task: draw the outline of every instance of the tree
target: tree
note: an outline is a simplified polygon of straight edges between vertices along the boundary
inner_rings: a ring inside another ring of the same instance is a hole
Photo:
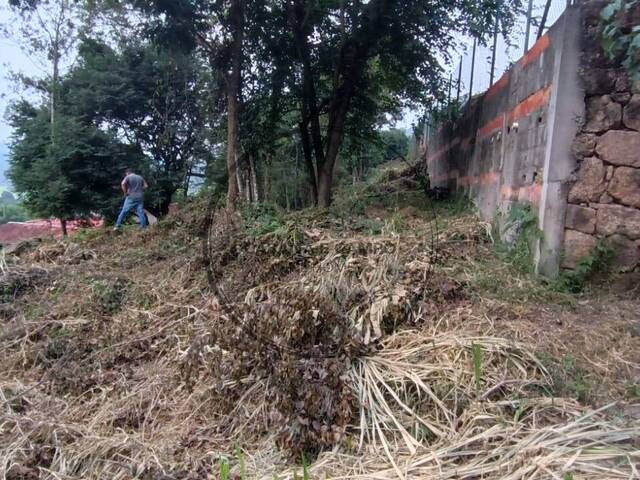
[[[154,11],[165,14],[158,23],[166,36],[188,38],[206,51],[215,70],[222,73],[227,94],[227,163],[229,182],[237,180],[237,160],[245,140],[238,137],[237,125],[247,120],[245,114],[255,99],[250,95],[257,90],[262,97],[266,93],[253,85],[266,85],[270,90],[266,95],[275,98],[283,96],[282,83],[298,114],[294,123],[281,125],[280,131],[298,129],[310,187],[319,206],[326,207],[331,203],[334,172],[345,137],[365,137],[373,131],[383,113],[397,114],[403,107],[418,105],[430,96],[442,94],[443,81],[441,59],[447,59],[449,50],[459,34],[470,34],[482,40],[494,31],[496,16],[500,16],[504,34],[512,27],[514,15],[521,7],[521,0],[470,2],[466,0],[425,2],[421,0],[350,2],[344,0],[314,1],[310,0],[260,1],[241,0],[193,2],[181,0],[168,3],[163,0],[155,0]],[[236,199],[236,186],[228,184],[228,200]],[[280,115],[279,121],[291,120],[291,115]],[[272,81],[280,76],[284,77],[281,82]]]
[[[181,188],[186,190],[190,176],[199,174],[195,171],[199,161],[206,161],[208,155],[203,145],[206,127],[205,102],[206,81],[202,65],[194,55],[160,48],[146,41],[129,40],[117,50],[102,41],[87,38],[80,44],[78,65],[70,71],[64,85],[73,114],[97,126],[105,127],[130,144],[139,146],[150,158],[151,191],[149,196],[155,197],[158,211],[163,214],[167,212],[174,193]]]
[[[276,156],[288,152],[291,171],[298,173],[298,165],[304,166],[311,197],[322,208],[331,203],[335,171],[341,157],[364,159],[359,153],[389,115],[395,116],[408,107],[418,107],[430,98],[442,96],[443,74],[442,61],[447,61],[450,48],[461,34],[472,35],[481,41],[494,31],[496,15],[505,34],[512,27],[514,14],[520,10],[520,0],[483,0],[479,2],[435,0],[427,3],[421,0],[370,0],[366,2],[339,0],[264,0],[259,2],[248,0],[103,0],[111,6],[133,6],[140,11],[139,26],[153,48],[170,46],[195,53],[209,65],[208,104],[204,110],[207,124],[219,126],[217,115],[227,113],[224,125],[227,204],[232,209],[239,194],[245,192],[245,198],[254,201],[260,197],[260,184],[264,193],[269,191],[271,168]],[[167,129],[163,114],[155,118],[153,112],[117,129],[119,136],[132,132],[141,119],[165,133]],[[135,81],[108,80],[113,85],[127,85],[122,92],[129,94],[139,78],[145,78],[134,64],[129,72],[119,72],[125,77],[135,76]],[[134,53],[116,49],[106,75]],[[147,154],[158,141],[148,139],[137,134],[135,141]],[[182,137],[165,137],[167,146],[182,142]],[[216,150],[217,144],[210,142],[197,150]],[[121,93],[116,87],[115,94],[106,96],[117,100]],[[181,118],[197,118],[189,110]],[[103,118],[120,118],[108,112]],[[174,167],[169,176],[180,176]],[[257,181],[260,173],[265,181]]]
[[[53,0],[49,2],[41,2],[37,0],[10,0],[10,5],[19,12],[18,20],[5,26],[5,33],[16,41],[25,54],[46,73],[44,79],[37,79],[19,76],[26,86],[35,88],[46,96],[48,107],[48,124],[47,145],[43,144],[42,132],[37,128],[45,125],[41,115],[33,115],[37,120],[21,133],[34,141],[32,148],[36,148],[41,157],[39,162],[35,158],[30,162],[37,168],[42,168],[42,172],[31,171],[29,176],[24,172],[17,173],[16,181],[22,186],[26,186],[21,180],[35,184],[46,178],[46,174],[55,174],[60,168],[54,155],[64,150],[57,143],[57,134],[60,130],[58,123],[59,89],[62,62],[74,47],[77,37],[77,13],[76,4],[70,0]],[[66,235],[67,207],[62,205],[67,187],[59,176],[46,187],[48,197],[53,203],[49,205],[41,204],[37,199],[37,195],[28,195],[27,204],[34,212],[56,212],[61,220],[63,234]],[[18,110],[23,113],[27,111],[22,104]],[[19,145],[14,143],[15,150],[19,152]]]
[[[21,77],[27,86],[34,87],[47,96],[50,120],[50,143],[55,144],[55,138],[58,102],[60,101],[59,88],[62,64],[75,47],[78,38],[80,13],[78,3],[72,0],[52,0],[48,1],[30,0],[10,0],[10,5],[19,12],[16,21],[5,26],[6,34],[15,40],[25,54],[46,73],[44,79],[37,79]]]
[[[514,13],[520,9],[520,0],[502,2],[492,1],[470,2],[462,0],[426,2],[418,0],[371,0],[367,2],[289,0],[282,3],[283,16],[288,19],[288,33],[293,49],[289,53],[296,68],[292,71],[300,102],[300,129],[303,142],[314,155],[314,168],[317,173],[318,205],[327,207],[331,202],[334,169],[349,122],[353,121],[358,105],[372,105],[377,113],[425,98],[427,93],[439,94],[442,78],[439,58],[447,58],[449,48],[455,44],[455,35],[470,34],[482,39],[490,33],[496,16],[500,16],[505,33],[513,24]],[[384,86],[389,103],[372,104],[366,101],[380,86]]]
[[[50,141],[52,126],[47,106],[35,107],[23,101],[15,106],[11,118],[11,124],[14,130],[10,155],[9,177],[17,191],[23,195],[23,204],[35,215],[59,218],[66,236],[66,221],[73,218],[86,217],[92,214],[112,215],[120,199],[118,188],[119,180],[124,166],[134,164],[142,158],[140,153],[120,143],[94,126],[85,124],[61,110],[58,114],[54,128],[55,144]]]
[[[178,42],[182,47],[198,48],[207,58],[212,70],[212,76],[220,78],[225,92],[227,117],[226,163],[228,176],[227,187],[227,208],[234,208],[238,196],[237,171],[239,118],[241,107],[242,74],[245,51],[246,0],[206,0],[195,2],[188,0],[156,0],[150,1],[130,0],[131,3],[145,13],[148,31],[156,41],[174,45]],[[217,99],[217,92],[212,92],[211,99]]]

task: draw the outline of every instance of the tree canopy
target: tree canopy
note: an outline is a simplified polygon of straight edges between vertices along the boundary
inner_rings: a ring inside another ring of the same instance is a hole
[[[76,170],[92,182],[93,168],[102,161],[108,172],[117,171],[125,163],[137,163],[151,182],[150,203],[163,214],[178,191],[187,191],[194,176],[225,191],[229,209],[240,201],[273,200],[290,207],[330,206],[335,181],[358,181],[369,167],[407,151],[408,137],[400,130],[388,130],[388,125],[409,110],[419,112],[444,95],[443,71],[459,35],[471,35],[482,41],[493,32],[496,17],[507,35],[522,0],[443,1],[403,0],[371,0],[367,2],[340,0],[200,0],[92,0],[71,3],[67,0],[12,0],[12,5],[30,19],[39,8],[79,9],[73,16],[76,40],[59,46],[77,45],[77,61],[40,82],[43,101],[39,104],[18,104],[14,110],[14,178],[35,211],[60,216],[72,216],[106,209],[102,193],[88,196],[92,202],[77,198]],[[95,185],[99,192],[106,192],[103,182],[116,180],[109,175],[96,174]],[[39,188],[37,171],[59,183]],[[53,201],[38,202],[36,192],[46,191]],[[62,129],[72,133],[57,143],[54,133]],[[58,58],[47,46],[48,58]],[[47,112],[50,134],[46,139]]]

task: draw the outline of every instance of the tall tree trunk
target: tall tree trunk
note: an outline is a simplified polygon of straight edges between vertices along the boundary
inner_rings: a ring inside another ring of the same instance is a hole
[[[244,198],[245,194],[245,188],[244,190],[245,182],[244,175],[242,169],[238,164],[237,157],[236,158],[236,171],[235,178],[237,186],[237,197]]]
[[[350,102],[351,94],[350,94],[338,100],[330,114],[327,139],[327,149],[325,159],[318,172],[318,206],[322,208],[326,208],[330,206],[332,199],[333,176],[335,163],[342,143],[344,131],[344,125]]]
[[[317,205],[318,201],[318,197],[317,174],[313,159],[309,135],[308,126],[303,120],[299,125],[302,147],[306,170],[307,170],[307,177],[311,190],[314,205]]]
[[[286,181],[284,184],[285,201],[286,209],[288,212],[290,209],[290,200],[287,185]]]
[[[249,155],[249,177],[252,199],[252,203],[257,203],[260,201],[258,187],[257,171],[256,170],[255,163],[253,155]]]
[[[237,174],[237,143],[238,121],[239,97],[241,82],[242,49],[244,29],[244,17],[243,0],[232,0],[230,15],[230,23],[233,37],[231,49],[231,67],[227,77],[227,106],[228,110],[227,131],[227,167],[228,177],[227,208],[234,209],[238,197]]]
[[[67,237],[68,236],[67,225],[67,221],[68,220],[60,218],[61,229],[63,237]]]
[[[51,127],[50,137],[51,145],[55,147],[56,124],[55,126],[57,110],[57,96],[59,77],[59,67],[61,55],[61,21],[65,15],[65,5],[64,3],[59,7],[61,8],[56,22],[52,40],[50,55],[52,63],[52,75],[50,91],[50,129]]]
[[[184,196],[185,201],[188,197],[189,188],[192,174],[192,167],[188,166],[186,171],[185,174],[183,184]]]
[[[341,50],[340,61],[336,69],[337,73],[336,78],[341,79],[341,83],[334,85],[334,93],[329,105],[329,119],[327,129],[326,151],[323,164],[318,167],[318,206],[325,208],[331,205],[333,176],[336,161],[343,139],[345,122],[356,87],[361,80],[366,69],[371,49],[374,48],[375,39],[379,38],[378,32],[383,31],[384,17],[388,12],[393,2],[389,0],[371,0],[367,5],[367,13],[363,16],[366,20],[354,39],[349,42],[345,41]]]
[[[311,64],[311,58],[308,39],[310,32],[308,25],[308,20],[310,13],[310,7],[305,0],[294,0],[289,19],[293,31],[296,54],[303,67],[302,78],[302,95],[301,108],[302,122],[310,133],[311,143],[316,159],[317,169],[324,163],[324,149],[322,139],[320,121],[320,115],[313,71]]]
[[[267,201],[271,200],[272,185],[271,170],[271,162],[272,164],[271,154],[267,154],[265,160],[264,164],[263,187],[263,199]]]

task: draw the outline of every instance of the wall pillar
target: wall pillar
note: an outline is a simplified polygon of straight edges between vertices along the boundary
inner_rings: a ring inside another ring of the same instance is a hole
[[[568,192],[573,173],[576,167],[576,161],[571,151],[571,146],[576,135],[580,129],[585,110],[584,91],[579,75],[581,48],[581,28],[580,7],[570,5],[560,19],[564,24],[561,28],[562,33],[561,46],[555,50],[555,66],[548,112],[549,127],[544,160],[542,192],[538,211],[539,227],[543,233],[536,250],[536,272],[553,277],[559,273],[563,244]]]

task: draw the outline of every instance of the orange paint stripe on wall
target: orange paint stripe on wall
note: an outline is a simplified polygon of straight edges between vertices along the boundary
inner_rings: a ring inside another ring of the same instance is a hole
[[[458,184],[465,186],[476,185],[480,185],[485,186],[494,184],[498,183],[500,176],[497,172],[493,172],[486,173],[474,176],[465,176],[458,179]]]
[[[496,82],[486,91],[485,96],[485,100],[489,100],[505,88],[508,84],[510,76],[509,71],[508,71],[503,74],[501,78]]]
[[[524,68],[538,59],[543,52],[551,45],[551,41],[547,33],[540,38],[524,56],[518,62],[521,67]]]
[[[508,114],[508,123],[511,123],[521,118],[528,116],[534,111],[539,109],[547,105],[550,97],[551,87],[547,86],[535,92],[520,103],[512,110]],[[503,115],[501,114],[483,126],[478,131],[478,136],[485,137],[502,128],[503,122]]]
[[[527,202],[538,205],[540,201],[542,190],[542,185],[538,184],[533,184],[528,186],[520,187],[502,186],[501,193],[502,198],[513,201]]]
[[[500,188],[500,195],[503,200],[507,200],[523,202],[527,202],[535,205],[539,205],[542,191],[542,185],[538,184],[534,184],[521,187],[516,187],[505,185]],[[490,172],[476,176],[470,175],[458,177],[459,172],[457,170],[446,174],[440,175],[432,177],[434,181],[439,182],[457,179],[458,186],[473,186],[477,185],[484,186],[496,185],[500,180],[500,174],[496,172]]]
[[[499,115],[499,116],[495,118],[486,124],[478,130],[478,136],[483,137],[489,136],[492,132],[502,128],[503,124],[503,115]]]
[[[521,118],[528,116],[534,111],[539,109],[548,104],[550,96],[551,88],[552,87],[548,86],[537,91],[518,104],[509,114],[509,124]]]

